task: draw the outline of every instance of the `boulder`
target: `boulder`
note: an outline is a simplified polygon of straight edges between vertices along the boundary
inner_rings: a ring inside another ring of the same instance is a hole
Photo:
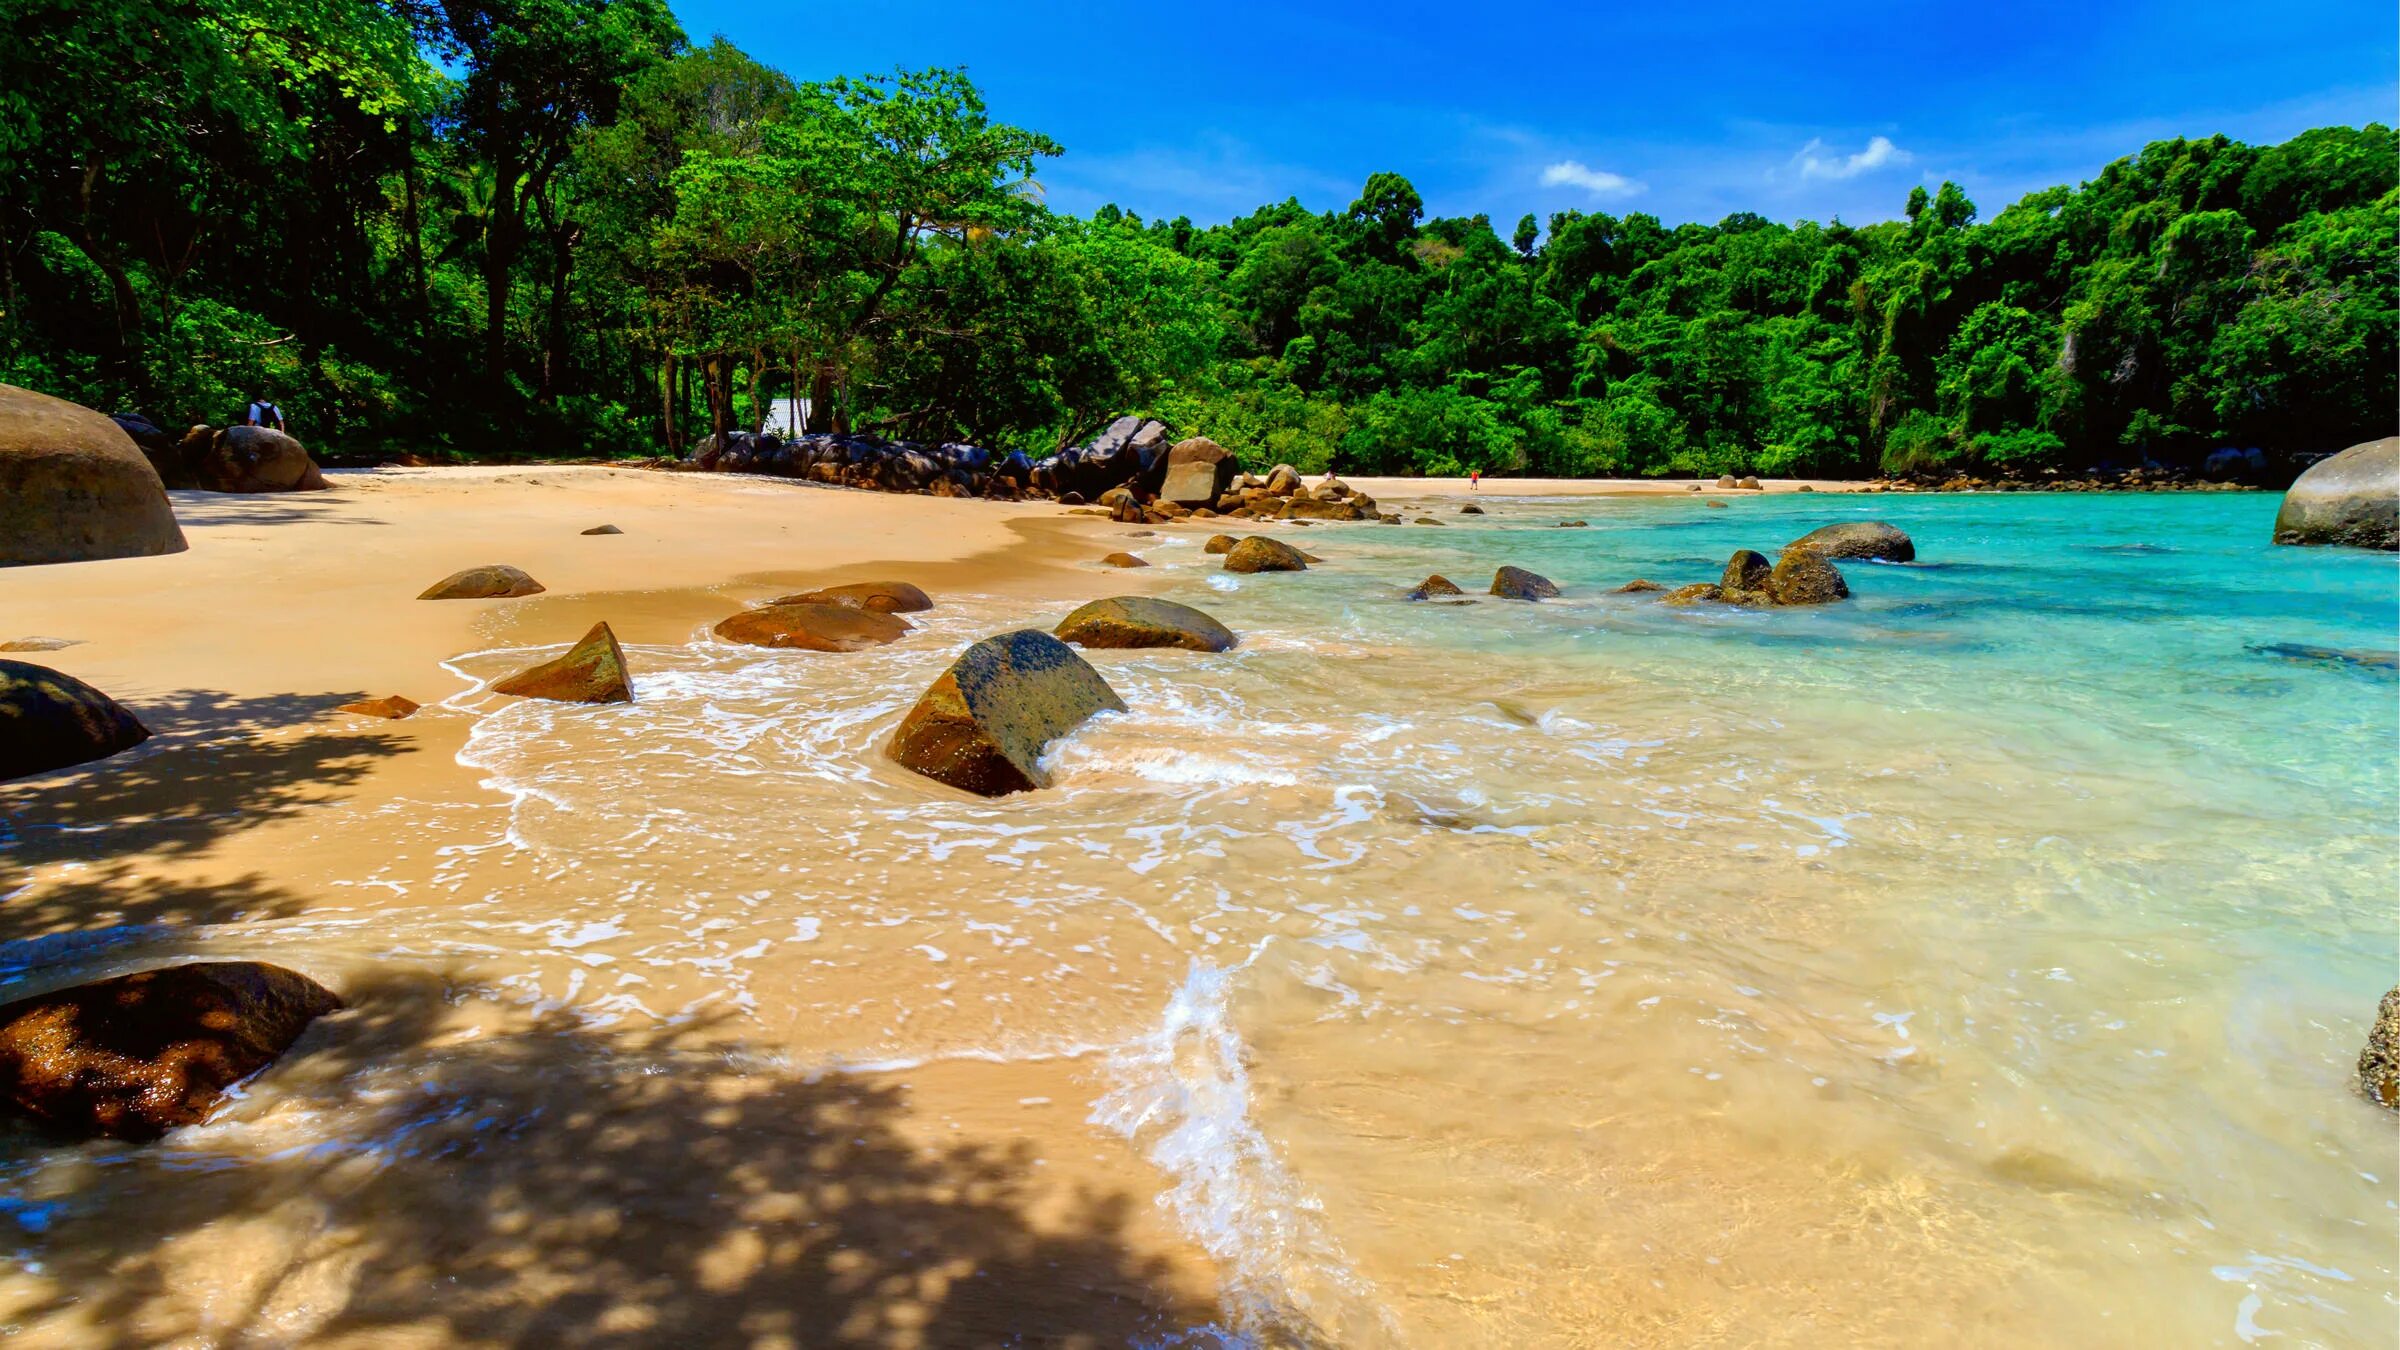
[[[1661,591],[1666,588],[1657,583],[1638,578],[1617,588],[1615,592],[1620,594],[1654,592]]]
[[[1455,597],[1464,595],[1463,590],[1454,583],[1439,574],[1433,574],[1408,592],[1406,598],[1413,601],[1421,601],[1442,597]]]
[[[8,1110],[63,1136],[144,1141],[207,1118],[228,1088],[281,1058],[314,1019],[343,1006],[339,997],[307,977],[281,967],[257,962],[203,962],[135,972],[0,1005],[0,1077]]]
[[[2370,1100],[2388,1109],[2400,1110],[2400,987],[2383,996],[2368,1039],[2357,1062],[2358,1086]]]
[[[712,631],[721,640],[751,646],[831,652],[848,652],[886,644],[912,631],[912,624],[889,613],[837,604],[777,603],[744,611],[719,622]]]
[[[197,487],[207,491],[242,494],[325,489],[328,485],[301,443],[283,432],[268,427],[239,425],[215,431],[206,448],[189,461]]]
[[[2274,525],[2273,541],[2280,545],[2342,545],[2391,551],[2400,549],[2400,437],[2391,437],[2351,447],[2308,468],[2287,490]]]
[[[1237,542],[1233,536],[1222,534],[1210,536],[1204,545],[1204,553],[1211,556],[1226,554]]]
[[[1145,597],[1116,597],[1089,602],[1075,610],[1053,630],[1058,639],[1081,647],[1113,649],[1175,647],[1211,652],[1229,650],[1239,641],[1235,634],[1214,618],[1197,609],[1173,602]]]
[[[1734,484],[1738,489],[1747,490],[1762,490],[1762,483],[1755,476],[1743,476]]]
[[[1775,566],[1764,555],[1753,550],[1741,549],[1731,556],[1719,584],[1720,590],[1730,597],[1733,593],[1754,594],[1762,601],[1767,601]]]
[[[1739,485],[1733,475],[1728,474],[1718,477],[1715,486],[1720,489],[1734,489]]]
[[[1279,497],[1292,495],[1300,489],[1302,482],[1300,473],[1290,464],[1277,464],[1267,474],[1263,487],[1267,493]]]
[[[1191,508],[1209,507],[1225,494],[1239,470],[1238,462],[1231,452],[1207,438],[1193,438],[1178,443],[1165,453],[1157,495],[1166,501]]]
[[[1823,526],[1791,542],[1785,549],[1809,548],[1835,559],[1852,558],[1904,562],[1913,561],[1916,556],[1912,538],[1896,527],[1881,521],[1850,521]]]
[[[547,588],[523,571],[512,566],[494,564],[469,568],[453,574],[436,583],[418,596],[420,600],[511,598],[541,593]]]
[[[912,771],[977,795],[997,796],[1047,785],[1037,765],[1048,744],[1100,711],[1125,711],[1124,703],[1098,672],[1058,638],[1029,629],[989,637],[970,646],[906,714],[889,747],[889,757]]]
[[[1728,509],[1726,503],[1722,501],[1713,499],[1709,499],[1704,502],[1705,506],[1710,509]]]
[[[1850,592],[1840,571],[1827,556],[1813,549],[1791,549],[1783,553],[1772,570],[1768,589],[1776,605],[1807,605],[1827,603],[1848,597]]]
[[[140,721],[100,691],[62,672],[30,663],[0,659],[0,780],[12,779],[105,758],[144,742],[150,734]]]
[[[1466,515],[1482,515],[1486,513],[1481,506],[1471,503],[1459,506],[1459,513]]]
[[[1100,560],[1103,565],[1120,568],[1144,568],[1150,566],[1144,559],[1126,552],[1118,551],[1106,555]]]
[[[1286,502],[1279,514],[1282,518],[1298,520],[1357,521],[1372,518],[1370,511],[1361,507],[1356,500],[1321,498],[1302,495],[1293,497]]]
[[[1503,598],[1532,601],[1555,597],[1560,594],[1558,587],[1547,578],[1515,566],[1502,566],[1495,573],[1489,593]]]
[[[421,705],[403,696],[391,695],[378,698],[359,700],[339,705],[337,711],[391,720],[405,719],[419,709]]]
[[[841,585],[792,594],[770,601],[769,605],[840,605],[886,614],[919,612],[933,608],[933,600],[920,588],[907,582],[887,581]]]
[[[1661,598],[1661,603],[1678,606],[1684,606],[1702,602],[1714,602],[1723,599],[1721,588],[1713,583],[1695,583],[1670,590]]]
[[[621,535],[622,530],[612,524],[605,524],[581,530],[580,534],[588,536]]]
[[[491,690],[506,695],[591,704],[632,702],[634,697],[621,649],[607,623],[598,623],[576,645],[560,657],[493,684]]]
[[[14,386],[0,384],[0,567],[176,553],[188,547],[173,514],[158,470],[118,425],[93,410]]]
[[[1429,517],[1417,517],[1410,523],[1420,526],[1426,526],[1443,527],[1445,522]]]
[[[1239,540],[1225,555],[1224,570],[1237,573],[1304,571],[1308,566],[1306,555],[1289,545],[1267,537],[1252,535]]]

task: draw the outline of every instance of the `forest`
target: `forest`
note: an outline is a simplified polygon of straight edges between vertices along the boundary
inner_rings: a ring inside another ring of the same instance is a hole
[[[814,428],[1049,453],[1130,412],[1216,439],[1249,461],[1372,473],[1593,475],[2007,473],[2190,461],[2226,445],[2298,457],[2392,433],[2400,400],[2400,140],[2384,125],[2312,129],[2280,145],[2171,139],[1988,214],[1954,184],[1915,188],[1886,223],[1776,222],[1749,213],[1673,227],[1642,213],[1432,219],[1404,176],[1373,173],[1345,209],[1317,212],[1291,199],[1223,224],[1051,211],[1040,178],[1062,146],[998,118],[963,72],[935,69],[799,83],[720,39],[696,44],[657,0],[15,0],[0,54],[0,380],[173,426],[230,420],[250,396],[269,396],[319,452],[508,458],[656,455],[761,419],[772,399],[807,397]]]

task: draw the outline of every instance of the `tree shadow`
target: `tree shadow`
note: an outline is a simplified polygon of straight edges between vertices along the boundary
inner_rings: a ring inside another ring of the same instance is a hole
[[[260,526],[299,523],[387,526],[389,521],[341,511],[352,500],[336,492],[249,494],[226,494],[193,489],[176,489],[169,494],[178,523],[185,526],[206,525]]]
[[[4,1311],[15,1329],[66,1331],[83,1344],[131,1347],[169,1340],[618,1346],[731,1343],[804,1346],[1117,1345],[1164,1339],[1215,1320],[1208,1297],[1127,1242],[1128,1200],[1046,1182],[1028,1149],[932,1144],[904,1129],[904,1090],[839,1074],[812,1079],[738,1059],[699,1022],[639,1035],[601,1032],[555,1015],[500,1034],[459,1030],[456,986],[442,975],[395,972],[352,982],[348,1010],[326,1019],[219,1119],[144,1149],[0,1139],[0,1195],[28,1230],[15,1287],[39,1291]]]

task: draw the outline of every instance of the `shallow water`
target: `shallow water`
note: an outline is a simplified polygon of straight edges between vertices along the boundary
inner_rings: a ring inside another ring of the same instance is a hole
[[[2400,691],[2390,670],[2256,647],[2390,652],[2400,620],[2393,558],[2266,546],[2273,496],[1817,497],[1497,502],[1444,528],[1314,527],[1300,537],[1327,562],[1303,576],[1228,577],[1189,534],[1142,541],[1167,595],[1205,606],[1245,636],[1234,653],[1094,653],[1127,705],[1054,749],[1052,790],[988,803],[945,792],[890,766],[879,747],[913,698],[968,639],[1058,618],[997,597],[950,596],[902,643],[842,657],[693,643],[633,650],[640,702],[592,710],[483,695],[526,651],[465,653],[445,716],[472,719],[463,754],[508,804],[414,803],[327,820],[325,830],[390,837],[390,858],[296,921],[227,920],[216,937],[267,960],[443,972],[451,999],[607,1033],[704,1037],[622,1070],[741,1099],[746,1076],[990,1061],[1047,1066],[1106,1141],[1153,1169],[1162,1212],[1220,1266],[1216,1335],[1349,1345],[1892,1343],[2395,1343],[2394,1122],[2347,1092],[2365,1018],[2394,977]],[[479,1186],[543,1123],[489,1124],[471,1107],[384,1109],[437,1082],[458,1038],[319,1066],[313,1108],[211,1124],[181,1157],[400,1152],[429,1129]],[[1916,537],[1920,565],[1845,564],[1854,600],[1816,611],[1673,609],[1614,585],[1714,579],[1727,555],[1851,516],[1889,519]],[[61,1260],[66,1226],[173,1200],[176,1168],[17,1146],[6,1173],[25,1261]],[[1474,590],[1503,561],[1551,575],[1567,594],[1548,604],[1411,605],[1399,593],[1431,570]]]

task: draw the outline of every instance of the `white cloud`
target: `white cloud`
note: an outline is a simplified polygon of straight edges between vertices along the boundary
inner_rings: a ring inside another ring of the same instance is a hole
[[[1645,190],[1645,185],[1615,173],[1593,169],[1578,161],[1566,160],[1548,166],[1542,172],[1540,180],[1543,186],[1571,186],[1583,189],[1596,197],[1619,197],[1635,195]]]
[[[1837,155],[1827,158],[1823,140],[1813,139],[1796,156],[1802,178],[1845,180],[1882,167],[1909,163],[1912,157],[1885,136],[1877,135],[1870,140],[1864,150],[1844,157]]]

